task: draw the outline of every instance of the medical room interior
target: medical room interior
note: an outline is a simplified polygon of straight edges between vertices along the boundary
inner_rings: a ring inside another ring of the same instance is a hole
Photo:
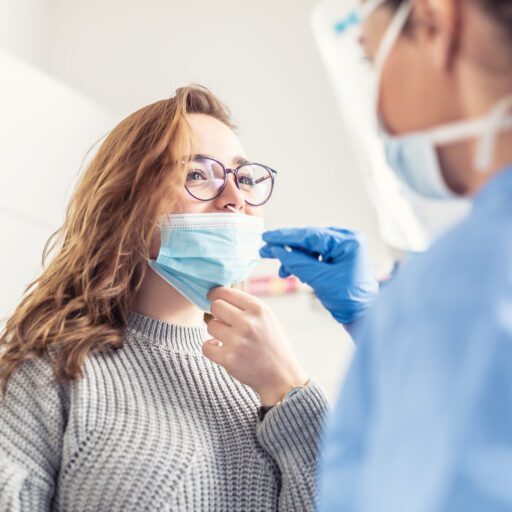
[[[0,0],[0,512],[184,510],[190,511],[369,512],[499,512],[512,510],[512,179],[512,0]]]
[[[366,236],[376,275],[384,280],[404,248],[421,247],[424,242],[420,228],[391,175],[387,175],[383,158],[374,139],[356,136],[364,131],[358,112],[369,108],[357,83],[358,65],[333,66],[346,49],[338,47],[332,22],[336,17],[337,2],[310,0],[262,0],[258,2],[189,0],[153,0],[147,3],[133,0],[0,0],[0,42],[1,82],[0,217],[3,236],[1,256],[0,316],[4,322],[21,298],[25,288],[40,272],[42,251],[48,238],[63,223],[65,207],[82,169],[101,138],[120,120],[143,105],[172,95],[177,87],[198,83],[210,89],[229,107],[245,149],[254,161],[269,162],[278,173],[274,195],[265,208],[266,229],[299,226],[338,226],[358,230]],[[344,329],[324,310],[309,289],[292,280],[278,280],[278,263],[266,260],[257,267],[247,287],[267,302],[281,321],[308,374],[318,381],[333,404],[353,352],[353,343]],[[380,187],[372,186],[371,169],[382,169]]]

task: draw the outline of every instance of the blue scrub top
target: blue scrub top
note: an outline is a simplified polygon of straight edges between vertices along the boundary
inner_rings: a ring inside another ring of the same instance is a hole
[[[320,472],[320,512],[365,511],[429,511],[512,511],[512,170],[511,166],[492,179],[476,197],[469,217],[435,244],[428,252],[413,257],[383,291],[371,312],[355,332],[358,348],[336,408],[327,428]]]

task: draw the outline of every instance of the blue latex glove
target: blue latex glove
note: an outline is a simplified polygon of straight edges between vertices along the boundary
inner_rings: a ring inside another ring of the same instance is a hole
[[[378,293],[379,285],[372,273],[371,266],[364,240],[359,234],[349,230],[331,227],[327,228],[289,228],[265,232],[262,239],[267,243],[260,251],[262,258],[277,258],[282,263],[278,274],[284,278],[292,274],[313,288],[320,301],[339,323],[350,324],[362,317]]]

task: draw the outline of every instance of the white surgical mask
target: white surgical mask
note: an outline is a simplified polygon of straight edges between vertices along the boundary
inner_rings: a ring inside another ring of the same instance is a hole
[[[512,130],[512,117],[509,113],[512,103],[512,95],[501,99],[486,116],[476,119],[463,121],[442,125],[429,129],[401,135],[392,135],[388,133],[382,122],[379,123],[389,165],[400,180],[416,193],[427,198],[448,201],[465,201],[453,193],[447,186],[443,176],[436,148],[472,138],[479,138],[474,161],[475,167],[482,172],[489,171],[493,161],[496,138],[501,131]],[[395,44],[404,28],[412,9],[412,0],[402,1],[381,42],[375,60],[377,76],[375,106],[377,113],[382,75],[385,64]],[[365,17],[369,15],[386,0],[370,0],[371,9],[366,8]]]

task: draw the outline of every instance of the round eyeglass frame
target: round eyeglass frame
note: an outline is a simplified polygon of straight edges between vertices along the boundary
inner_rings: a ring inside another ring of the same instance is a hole
[[[240,165],[235,168],[227,168],[219,161],[213,158],[200,156],[200,160],[209,160],[215,162],[223,169],[224,175],[224,181],[222,186],[219,190],[216,195],[208,199],[197,198],[189,189],[185,183],[185,188],[191,196],[200,201],[206,202],[214,200],[220,196],[226,188],[228,175],[233,174],[236,187],[243,193],[240,188],[238,182],[238,173],[241,168],[251,165],[257,165],[266,169],[269,173],[271,181],[271,187],[267,198],[262,203],[252,203],[244,198],[244,200],[248,205],[258,207],[256,206],[261,206],[267,203],[272,195],[275,183],[275,176],[277,175],[277,171],[264,164],[253,162],[247,162]]]

